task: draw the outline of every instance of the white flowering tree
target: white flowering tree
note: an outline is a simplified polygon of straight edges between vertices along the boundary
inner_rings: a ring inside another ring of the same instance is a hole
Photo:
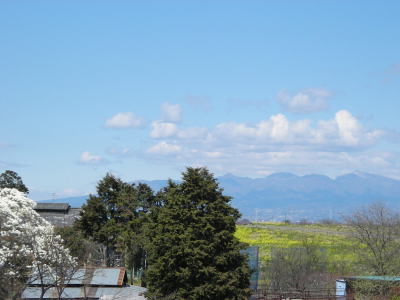
[[[69,250],[63,247],[61,238],[54,233],[53,226],[37,214],[34,210],[36,203],[27,198],[25,194],[15,189],[11,189],[6,188],[0,190],[0,298],[5,299],[19,293],[26,283],[30,280],[42,286],[42,298],[49,287],[55,287],[61,296],[66,283],[72,278],[77,266],[75,259],[69,255]]]

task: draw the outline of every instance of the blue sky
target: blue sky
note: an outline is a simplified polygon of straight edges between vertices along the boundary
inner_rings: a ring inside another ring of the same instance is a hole
[[[9,169],[17,171],[31,190],[33,199],[79,195],[94,191],[96,182],[109,170],[125,180],[178,178],[186,166],[206,166],[217,175],[232,173],[239,176],[260,177],[276,172],[292,172],[298,174],[321,173],[332,177],[356,170],[400,178],[399,132],[400,92],[400,3],[396,1],[297,1],[0,1],[0,172]]]

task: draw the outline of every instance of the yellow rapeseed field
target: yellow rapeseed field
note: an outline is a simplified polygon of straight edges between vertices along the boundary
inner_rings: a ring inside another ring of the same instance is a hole
[[[346,225],[331,225],[313,224],[307,225],[276,223],[254,223],[251,225],[238,225],[235,234],[239,240],[251,246],[259,246],[260,259],[263,263],[267,262],[270,257],[271,249],[275,247],[301,247],[304,242],[312,243],[326,250],[328,258],[330,271],[336,273],[336,272],[345,273],[351,272],[352,266],[355,260],[354,251],[354,247],[360,247],[351,237],[350,230]]]

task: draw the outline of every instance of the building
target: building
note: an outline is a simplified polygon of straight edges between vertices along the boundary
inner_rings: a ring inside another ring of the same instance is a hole
[[[73,208],[67,203],[45,203],[41,202],[43,203],[38,203],[34,209],[39,215],[56,227],[61,227],[72,226],[76,219],[79,218],[81,208]]]
[[[116,300],[143,300],[145,299],[143,295],[146,290],[145,288],[137,286],[131,286],[127,284],[127,277],[125,268],[105,268],[94,268],[78,269],[71,280],[65,284],[65,288],[61,296],[61,299],[73,299],[77,300],[81,299],[100,300],[107,300],[111,299]],[[29,284],[29,285],[24,291],[21,298],[27,300],[33,300],[40,299],[42,284],[40,281],[36,280]],[[46,292],[43,299],[58,299],[57,289],[55,287],[50,287]],[[45,283],[50,281],[44,279],[45,285],[47,287],[51,286]]]

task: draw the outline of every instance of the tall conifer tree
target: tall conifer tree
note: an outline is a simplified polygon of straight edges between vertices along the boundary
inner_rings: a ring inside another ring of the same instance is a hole
[[[250,293],[249,286],[250,273],[245,256],[239,252],[245,247],[234,236],[236,220],[240,217],[239,212],[230,206],[230,197],[224,195],[216,180],[206,168],[188,168],[183,174],[183,182],[179,184],[170,183],[163,193],[164,201],[163,207],[158,209],[153,221],[147,228],[149,240],[147,247],[149,255],[149,267],[145,274],[149,299],[158,299],[162,298],[199,300],[210,299],[214,300],[247,299]]]

